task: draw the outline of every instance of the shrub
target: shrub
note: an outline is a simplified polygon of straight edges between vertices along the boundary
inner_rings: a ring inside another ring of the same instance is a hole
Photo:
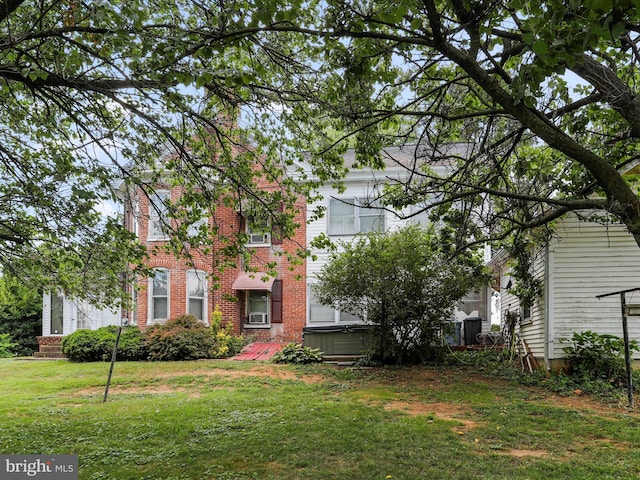
[[[146,360],[148,357],[148,350],[143,332],[136,326],[127,326],[122,329],[117,354],[117,360],[134,361]]]
[[[145,333],[146,344],[149,352],[149,360],[156,361],[169,361],[211,358],[215,347],[214,339],[209,328],[192,315],[184,315],[169,320],[163,324],[157,324],[148,328]]]
[[[578,333],[574,333],[571,340],[572,345],[562,348],[567,355],[567,360],[571,375],[586,381],[592,381],[603,380],[613,385],[619,386],[626,384],[626,378],[624,358],[624,341],[619,337],[607,334],[598,334],[592,331],[586,331]],[[631,352],[639,350],[638,341],[632,340],[629,345]]]
[[[222,314],[217,305],[211,316],[211,331],[214,341],[214,346],[212,350],[212,358],[227,358],[238,354],[249,341],[243,336],[237,336],[232,333],[233,325],[230,321],[222,328]]]
[[[12,350],[17,344],[12,342],[11,343],[11,338],[9,334],[0,334],[0,358],[7,358],[14,357],[15,355]]]
[[[109,359],[115,343],[117,328],[108,326],[95,330],[81,329],[76,331],[69,335],[64,337],[62,341],[62,352],[69,360],[79,362],[105,361]]]
[[[272,361],[276,363],[282,363],[305,364],[322,362],[322,353],[317,349],[313,349],[294,343],[290,343],[286,345],[272,357]]]
[[[111,359],[117,336],[118,326],[106,326],[95,330],[81,329],[63,338],[62,343],[62,352],[69,360],[78,362],[107,361]],[[145,359],[147,355],[147,351],[143,336],[139,329],[134,326],[127,326],[122,329],[117,356],[117,360],[124,360],[135,361]]]

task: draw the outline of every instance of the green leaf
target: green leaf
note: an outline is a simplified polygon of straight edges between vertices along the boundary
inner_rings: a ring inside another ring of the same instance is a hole
[[[534,53],[539,56],[545,56],[548,51],[548,46],[546,42],[542,40],[537,40],[532,44],[532,49]]]

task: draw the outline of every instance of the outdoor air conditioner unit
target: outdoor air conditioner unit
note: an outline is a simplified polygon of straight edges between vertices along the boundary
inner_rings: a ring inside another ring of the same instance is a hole
[[[267,322],[267,314],[265,313],[253,313],[249,315],[249,324],[266,324]]]

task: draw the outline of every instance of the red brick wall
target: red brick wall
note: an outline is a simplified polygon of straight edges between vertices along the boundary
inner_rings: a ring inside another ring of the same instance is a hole
[[[296,206],[298,210],[295,221],[300,225],[292,239],[285,239],[281,245],[273,245],[269,247],[256,247],[250,266],[260,270],[266,269],[265,265],[274,261],[277,265],[278,278],[283,281],[283,323],[272,323],[269,328],[245,328],[244,321],[245,313],[244,292],[232,290],[232,285],[241,270],[240,265],[222,270],[215,266],[217,258],[213,255],[206,256],[199,252],[191,252],[193,265],[189,265],[185,259],[176,259],[174,255],[162,249],[164,242],[147,242],[148,230],[148,203],[145,195],[140,195],[138,231],[140,240],[146,244],[149,254],[148,267],[166,268],[169,272],[169,319],[187,313],[186,297],[187,279],[186,272],[194,268],[219,276],[220,289],[211,288],[214,281],[210,279],[206,311],[209,318],[216,305],[222,310],[224,320],[233,322],[235,334],[244,333],[257,340],[290,341],[301,341],[302,330],[306,323],[306,263],[303,259],[299,264],[293,265],[287,260],[286,255],[278,255],[278,251],[293,254],[300,248],[306,248],[306,202],[300,198]],[[241,217],[233,208],[222,207],[217,209],[215,223],[222,228],[222,235],[233,235],[240,227]],[[149,297],[148,287],[149,280],[141,277],[138,281],[140,288],[138,293],[137,312],[138,325],[144,329],[148,325]],[[174,189],[171,193],[173,200],[180,194],[180,190]],[[239,301],[229,301],[226,297],[235,295]],[[134,225],[129,217],[129,225]]]

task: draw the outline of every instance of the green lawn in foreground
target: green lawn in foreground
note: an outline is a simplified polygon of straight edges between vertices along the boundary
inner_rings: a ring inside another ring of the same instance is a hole
[[[480,377],[463,370],[427,368],[342,370],[329,366],[296,367],[233,361],[214,361],[116,364],[108,402],[102,403],[108,363],[76,364],[62,361],[42,362],[18,360],[0,360],[0,454],[79,454],[80,479],[278,479],[350,480],[369,479],[637,479],[640,474],[640,415],[618,406],[610,407],[581,397],[570,404],[545,392]]]

